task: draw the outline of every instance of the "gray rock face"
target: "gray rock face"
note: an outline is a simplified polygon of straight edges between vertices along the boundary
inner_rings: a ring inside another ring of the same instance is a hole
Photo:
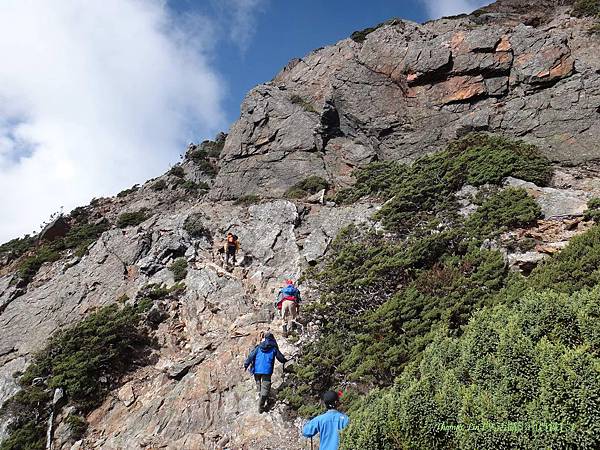
[[[335,208],[322,205],[302,206],[281,199],[247,207],[208,203],[171,205],[159,203],[154,192],[141,190],[131,201],[149,207],[155,215],[137,227],[108,230],[81,260],[70,262],[58,261],[43,268],[24,292],[11,300],[0,315],[0,403],[18,391],[13,374],[26,368],[33,352],[41,348],[52,333],[79,320],[97,307],[114,302],[125,293],[132,301],[140,289],[151,283],[175,284],[168,267],[175,258],[185,255],[188,260],[185,295],[154,304],[160,318],[151,323],[160,346],[155,355],[156,362],[129,375],[123,386],[107,399],[104,405],[88,417],[90,429],[80,448],[118,449],[145,446],[178,449],[182,448],[197,449],[218,448],[218,443],[228,439],[231,448],[267,448],[270,444],[282,449],[299,445],[297,427],[285,420],[280,406],[262,417],[256,411],[253,379],[243,369],[243,360],[264,330],[271,329],[279,338],[280,320],[275,316],[272,304],[277,289],[286,277],[297,278],[309,262],[322,255],[339,229],[347,224],[366,220],[375,210],[369,205]],[[229,230],[239,235],[246,262],[229,273],[220,267],[211,250]],[[186,218],[192,214],[202,217],[202,222],[217,242],[207,242],[207,236],[192,238],[183,228]],[[57,423],[56,448],[71,449],[65,426]],[[0,278],[0,301],[11,295],[10,276]],[[297,350],[282,340],[281,348],[288,356]],[[276,389],[283,378],[280,366],[274,377]],[[2,421],[0,428],[0,440],[7,424]]]
[[[553,160],[568,163],[579,163],[600,158],[600,84],[598,43],[586,34],[590,22],[561,14],[569,8],[557,8],[560,2],[548,2],[548,8],[530,7],[538,21],[530,22],[522,1],[505,1],[474,16],[435,21],[420,25],[405,21],[396,21],[369,34],[363,44],[347,39],[293,61],[270,82],[251,91],[244,102],[240,119],[234,124],[225,144],[226,158],[211,194],[213,199],[234,198],[250,193],[276,198],[298,181],[311,175],[320,175],[338,187],[348,184],[352,170],[374,159],[412,160],[428,152],[439,150],[451,139],[471,131],[482,130],[519,137],[537,145]]]

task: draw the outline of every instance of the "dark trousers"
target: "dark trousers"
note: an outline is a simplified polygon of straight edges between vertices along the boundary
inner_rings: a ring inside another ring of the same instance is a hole
[[[254,377],[256,382],[257,390],[261,397],[268,397],[270,392],[271,384],[271,374],[255,374]]]
[[[230,256],[232,257],[232,261],[234,265],[236,262],[236,247],[234,246],[228,246],[226,252],[225,260],[226,264],[229,264],[229,260]]]

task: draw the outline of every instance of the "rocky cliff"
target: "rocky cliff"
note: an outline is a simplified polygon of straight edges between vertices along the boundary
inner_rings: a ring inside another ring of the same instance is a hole
[[[308,173],[324,176],[341,186],[349,182],[348,175],[353,169],[376,159],[409,161],[440,148],[448,140],[477,129],[519,137],[540,146],[548,157],[557,162],[575,164],[598,159],[598,99],[600,86],[599,61],[595,54],[596,38],[588,34],[593,20],[572,18],[567,7],[558,6],[545,21],[535,20],[536,26],[524,23],[531,15],[522,16],[512,11],[511,2],[505,2],[468,16],[434,21],[422,25],[398,20],[316,51],[301,59],[292,60],[271,82],[253,89],[242,103],[240,118],[232,127],[224,149],[224,164],[210,196],[215,199],[234,198],[248,192],[277,197]],[[298,169],[291,175],[287,169],[291,164]]]
[[[89,427],[82,440],[71,439],[64,419],[69,412],[60,410],[54,424],[54,449],[128,449],[132,448],[207,449],[301,449],[298,431],[302,419],[293,419],[280,401],[266,414],[257,414],[253,382],[241,367],[245,356],[266,329],[280,330],[272,306],[273,294],[284,278],[297,277],[323,257],[339,230],[350,223],[370,223],[380,204],[367,201],[340,207],[323,196],[293,201],[284,198],[310,176],[321,177],[332,192],[353,184],[352,172],[374,161],[410,162],[443,148],[449,141],[477,130],[518,138],[535,145],[558,167],[550,187],[541,187],[513,178],[505,183],[526,188],[541,205],[545,220],[518,234],[537,237],[537,248],[506,253],[507,263],[526,271],[542,259],[564,247],[570,237],[590,227],[581,221],[589,199],[600,194],[596,162],[600,156],[600,66],[598,37],[589,33],[595,19],[571,15],[572,5],[549,1],[538,9],[522,8],[527,2],[502,1],[469,15],[419,24],[396,19],[290,62],[271,82],[252,89],[242,104],[240,117],[218,141],[190,147],[184,161],[163,176],[109,199],[98,199],[84,209],[88,223],[110,225],[81,252],[63,248],[58,258],[49,258],[24,282],[22,261],[35,254],[35,246],[20,254],[4,253],[0,259],[0,403],[20,390],[16,378],[55,332],[81,320],[100,307],[120,301],[132,305],[149,285],[175,286],[172,262],[185,257],[187,267],[180,293],[157,300],[152,308],[162,315],[150,331],[157,343],[150,362],[124,375],[99,407],[86,416]],[[223,270],[214,249],[229,230],[241,237],[243,258],[232,272]],[[297,341],[278,339],[285,355],[296,354],[317,324],[311,323]],[[473,206],[474,193],[462,192],[466,212]],[[123,213],[141,213],[140,220],[125,222]],[[319,294],[306,288],[306,301],[315,301]],[[7,416],[0,425],[0,439],[6,438]],[[275,391],[284,376],[279,368],[275,375]]]

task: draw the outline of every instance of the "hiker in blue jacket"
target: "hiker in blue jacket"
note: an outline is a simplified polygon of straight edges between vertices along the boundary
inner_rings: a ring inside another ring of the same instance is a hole
[[[250,367],[250,370],[254,375],[259,395],[259,405],[258,409],[260,414],[264,411],[270,391],[271,383],[271,378],[274,368],[275,359],[284,364],[288,361],[280,351],[275,338],[272,333],[268,333],[264,336],[264,340],[259,345],[254,348],[245,361],[244,366],[246,370]]]
[[[303,432],[303,436],[311,438],[317,434],[320,434],[320,441],[319,450],[337,450],[339,446],[339,432],[348,426],[349,422],[349,418],[344,414],[337,411],[336,409],[339,402],[339,396],[336,392],[328,391],[322,395],[322,399],[328,411],[314,418],[304,425]]]

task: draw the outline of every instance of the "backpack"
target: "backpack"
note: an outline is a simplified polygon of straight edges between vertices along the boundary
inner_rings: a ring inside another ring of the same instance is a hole
[[[277,309],[281,310],[284,301],[293,301],[298,303],[298,297],[299,291],[294,285],[288,285],[280,290],[281,298],[276,304]]]

